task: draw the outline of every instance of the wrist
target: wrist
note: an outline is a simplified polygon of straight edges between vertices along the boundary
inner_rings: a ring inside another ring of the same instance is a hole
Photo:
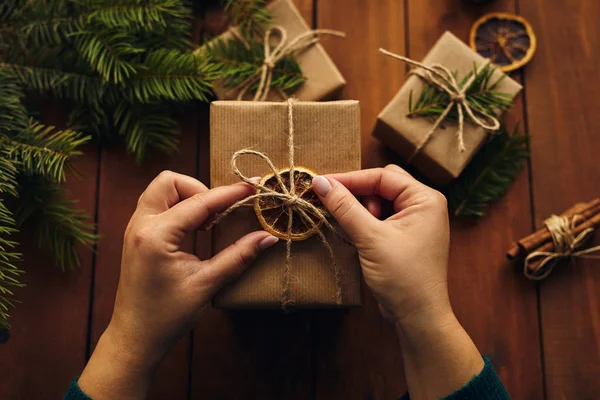
[[[146,398],[157,364],[150,363],[136,354],[126,347],[126,343],[122,342],[118,333],[109,326],[100,338],[96,347],[78,382],[81,389],[89,396],[95,399],[113,398],[130,399],[141,399]]]

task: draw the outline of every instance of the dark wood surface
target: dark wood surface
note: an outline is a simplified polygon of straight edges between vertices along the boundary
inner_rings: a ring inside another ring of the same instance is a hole
[[[512,74],[525,85],[524,92],[506,118],[510,127],[518,122],[532,134],[532,159],[505,196],[478,221],[453,219],[450,270],[450,290],[455,311],[481,351],[489,355],[514,399],[600,399],[600,263],[589,259],[557,272],[541,285],[528,282],[516,267],[505,261],[504,253],[512,241],[541,226],[548,214],[559,212],[573,203],[599,196],[600,170],[596,156],[600,151],[600,54],[600,4],[594,0],[497,0],[486,6],[467,5],[462,0],[294,0],[306,19],[314,27],[345,30],[347,39],[325,38],[323,44],[348,81],[341,97],[361,101],[363,169],[401,160],[370,136],[377,114],[401,87],[406,70],[403,64],[377,54],[380,46],[419,60],[446,29],[466,40],[471,23],[488,11],[518,12],[530,21],[538,35],[538,50],[532,62],[523,71]],[[363,288],[364,307],[342,312],[320,311],[280,315],[264,312],[230,313],[208,309],[194,331],[175,346],[159,370],[152,397],[156,399],[394,399],[406,390],[400,352],[392,329],[382,320],[369,290]],[[22,303],[13,312],[11,337],[0,348],[3,372],[0,376],[0,399],[60,399],[70,380],[80,372],[111,316],[119,272],[122,235],[140,193],[158,172],[166,168],[208,181],[208,106],[202,105],[184,119],[181,152],[177,157],[154,155],[140,167],[120,148],[90,148],[77,163],[86,178],[68,183],[73,196],[81,199],[80,206],[96,217],[102,239],[95,254],[82,248],[82,268],[61,274],[46,256],[36,253],[35,244],[24,245],[27,288],[17,291]],[[202,257],[210,255],[210,236],[200,233],[186,245]]]

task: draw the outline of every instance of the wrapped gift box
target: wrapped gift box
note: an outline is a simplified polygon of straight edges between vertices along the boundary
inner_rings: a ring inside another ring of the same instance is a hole
[[[464,137],[466,149],[463,153],[458,150],[458,140],[456,135],[457,123],[443,122],[431,138],[412,160],[412,164],[424,175],[435,183],[444,184],[459,176],[466,166],[488,138],[488,132],[479,126],[472,124],[466,117],[464,128]],[[379,115],[374,135],[405,158],[409,158],[432,126],[434,119],[421,117],[408,117],[410,93],[415,100],[426,86],[421,78],[411,74],[392,100]],[[475,64],[479,69],[486,63],[485,59],[470,48],[450,32],[446,32],[433,47],[422,62],[426,65],[440,64],[457,73],[459,80],[473,70]],[[494,90],[510,94],[514,98],[523,87],[508,76]],[[504,74],[497,69],[490,82],[494,82]]]
[[[288,106],[287,102],[216,101],[211,104],[210,125],[211,188],[239,182],[239,178],[232,173],[231,159],[234,152],[248,147],[266,154],[278,168],[288,168]],[[358,101],[339,101],[335,102],[294,102],[295,165],[307,167],[319,174],[342,172],[360,169],[360,114]],[[332,267],[332,258],[316,234],[308,240],[292,242],[291,271],[291,299],[297,308],[312,308],[335,307],[337,286]],[[241,277],[237,282],[218,293],[213,302],[216,308],[282,308],[283,273],[285,264],[285,241],[282,240],[273,247],[265,251]],[[337,236],[323,227],[323,231],[334,250],[335,258],[342,272],[341,285],[343,296],[343,306],[360,305],[360,266],[355,248],[345,243]],[[213,255],[232,244],[247,233],[261,229],[252,207],[242,207],[226,217],[213,228]],[[271,172],[263,160],[257,157],[247,156],[239,159],[238,167],[245,176],[262,176]]]
[[[315,101],[335,98],[344,86],[346,82],[338,69],[325,51],[322,45],[318,43],[298,54],[295,58],[300,65],[306,81],[292,94],[295,99],[306,101]],[[288,31],[288,40],[292,40],[299,35],[305,33],[311,29],[291,0],[278,0],[267,6],[273,17],[273,24],[280,25]],[[238,94],[236,90],[224,87],[215,81],[213,89],[218,99],[225,100],[236,99]],[[271,90],[268,100],[273,101],[282,101],[281,97],[276,90]],[[229,40],[234,37],[228,30],[216,39]],[[248,93],[243,100],[251,100],[253,93]]]

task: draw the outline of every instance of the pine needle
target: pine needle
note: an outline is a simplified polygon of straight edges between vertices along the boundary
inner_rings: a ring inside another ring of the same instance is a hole
[[[475,216],[479,217],[484,215],[489,205],[501,198],[508,189],[521,169],[524,161],[529,158],[529,150],[528,146],[529,136],[525,134],[520,134],[518,125],[511,134],[503,126],[474,158],[459,177],[442,190],[447,197],[450,208],[456,216]]]
[[[250,78],[260,74],[264,59],[264,46],[262,42],[253,41],[248,43],[249,47],[239,40],[228,40],[216,39],[206,45],[203,55],[209,58],[211,63],[214,67],[214,76],[225,88],[237,88]],[[306,81],[298,62],[292,56],[288,56],[274,66],[271,87],[289,93],[295,90]],[[258,81],[248,89],[250,93],[255,92],[258,88],[259,82]]]

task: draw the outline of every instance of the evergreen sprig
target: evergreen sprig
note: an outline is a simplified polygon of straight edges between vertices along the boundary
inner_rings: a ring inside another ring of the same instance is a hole
[[[260,74],[264,59],[264,46],[262,42],[252,41],[248,42],[248,46],[240,40],[231,40],[215,39],[204,47],[204,55],[209,58],[215,69],[213,76],[226,88],[237,88],[250,78]],[[306,81],[298,62],[291,56],[287,56],[274,66],[271,87],[286,92],[292,92]],[[249,92],[257,91],[259,83],[257,82],[249,88]]]
[[[501,81],[505,78],[505,75],[492,82],[493,75],[495,71],[494,67],[487,65],[478,72],[475,64],[473,70],[463,77],[458,83],[461,89],[474,74],[477,75],[465,93],[466,100],[473,111],[494,116],[507,110],[512,104],[512,95],[496,90]],[[431,118],[435,120],[440,117],[451,102],[450,95],[437,87],[426,82],[422,91],[416,101],[413,101],[413,92],[411,91],[409,97],[409,117],[424,117]],[[454,122],[458,120],[458,112],[455,106],[449,113],[445,120],[449,122]],[[457,77],[456,71],[453,76]]]
[[[211,93],[212,65],[192,54],[191,35],[191,9],[185,0],[49,0],[45,2],[31,2],[24,0],[9,0],[9,4],[0,9],[0,69],[11,69],[19,78],[25,90],[73,101],[77,104],[75,114],[82,115],[82,109],[91,110],[102,109],[106,118],[93,118],[83,126],[89,133],[108,132],[121,136],[117,123],[117,108],[125,101],[135,106],[140,104],[179,103],[195,100],[206,101]],[[155,139],[161,130],[140,133],[153,139],[138,141],[149,146],[162,142]],[[136,152],[136,159],[148,149],[137,146],[127,148]],[[176,142],[170,131],[164,139],[172,142],[169,148],[173,149]],[[164,104],[166,111],[171,109],[170,104]]]
[[[66,198],[60,186],[57,182],[41,176],[23,176],[20,180],[21,187],[20,200],[21,205],[15,210],[15,218],[18,229],[30,224],[35,231],[39,247],[48,250],[53,257],[55,264],[63,270],[76,268],[80,263],[79,255],[76,246],[77,244],[90,247],[96,242],[98,237],[95,232],[95,228],[89,216],[83,211],[76,208],[77,201]]]
[[[518,125],[511,134],[503,125],[501,128],[474,158],[458,178],[442,190],[447,197],[450,208],[456,216],[483,216],[489,205],[502,197],[514,180],[518,172],[522,169],[523,163],[529,156],[528,135],[519,133]]]
[[[77,261],[74,243],[92,244],[96,238],[92,225],[88,224],[84,214],[73,207],[73,203],[67,202],[56,195],[60,189],[60,183],[66,179],[66,171],[71,169],[70,160],[81,153],[79,147],[91,137],[72,130],[60,130],[43,124],[31,118],[23,102],[25,95],[19,76],[13,68],[0,68],[0,327],[8,327],[8,311],[15,303],[12,290],[20,285],[18,278],[22,271],[16,266],[23,256],[15,250],[18,244],[12,237],[26,222],[36,223],[41,246],[51,250],[58,265],[63,268],[74,265]],[[27,182],[40,182],[53,190],[27,190],[32,187]],[[45,212],[33,212],[40,209]]]
[[[272,22],[272,16],[266,8],[267,0],[221,0],[225,9],[229,15],[232,25],[236,26],[241,32],[245,38],[250,39],[257,35],[261,37],[264,33],[264,27]]]

